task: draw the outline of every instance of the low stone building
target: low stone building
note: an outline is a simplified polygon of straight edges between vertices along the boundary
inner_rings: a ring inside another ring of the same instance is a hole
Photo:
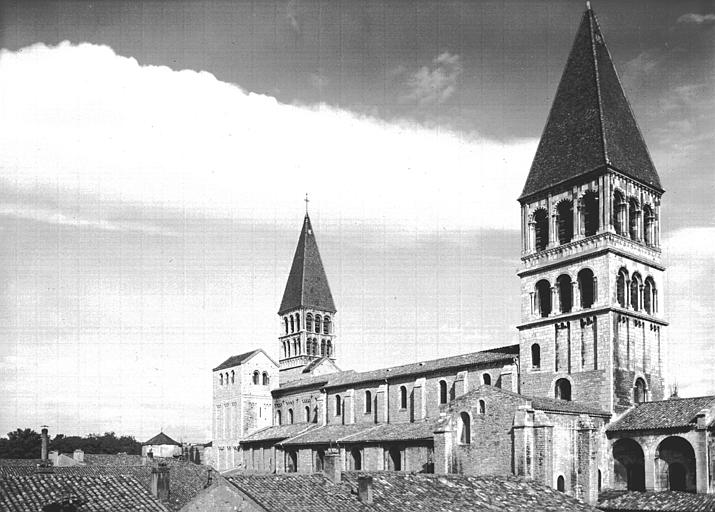
[[[182,455],[181,444],[177,442],[161,431],[159,434],[142,444],[142,456],[146,457],[147,456],[160,457],[164,458],[178,456]]]

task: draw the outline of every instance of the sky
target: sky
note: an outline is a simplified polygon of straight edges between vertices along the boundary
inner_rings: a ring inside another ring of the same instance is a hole
[[[473,351],[518,342],[520,240],[517,202],[585,4],[574,1],[142,1],[0,1],[0,390],[0,432],[48,424],[51,432],[80,435],[113,431],[146,440],[161,430],[185,442],[210,440],[211,369],[230,356],[261,347],[277,359],[279,326],[277,312],[309,196],[310,214],[336,305],[337,354],[340,367],[362,370]],[[663,184],[662,229],[668,347],[666,378],[684,396],[715,394],[715,353],[710,334],[715,331],[715,208],[712,164],[715,154],[715,1],[592,1],[592,5]]]

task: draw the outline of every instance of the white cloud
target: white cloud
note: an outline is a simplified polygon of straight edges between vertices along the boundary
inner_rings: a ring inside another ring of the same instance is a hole
[[[444,52],[433,59],[431,66],[423,66],[408,78],[407,83],[409,90],[400,99],[406,102],[416,102],[422,105],[443,103],[453,95],[457,87],[457,81],[463,70],[459,56]]]
[[[715,24],[715,14],[708,14],[686,13],[679,17],[677,21],[678,24],[695,25],[708,25]]]
[[[86,44],[75,46],[65,42],[54,48],[39,44],[14,52],[0,51],[0,109],[4,113],[0,129],[0,165],[8,186],[82,193],[95,198],[186,209],[203,215],[294,219],[306,191],[313,197],[312,207],[331,217],[362,219],[379,218],[430,230],[444,226],[500,228],[518,228],[518,210],[515,203],[535,149],[535,140],[500,143],[465,134],[433,130],[409,123],[394,124],[325,106],[303,107],[280,104],[275,98],[246,92],[207,73],[139,65],[135,59],[118,56],[109,47]],[[426,71],[424,84],[434,84],[435,99],[448,97],[461,68],[458,57],[445,52],[434,60],[435,69]]]

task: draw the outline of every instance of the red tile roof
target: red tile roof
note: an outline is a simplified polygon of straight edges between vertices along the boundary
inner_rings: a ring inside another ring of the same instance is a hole
[[[703,409],[715,408],[715,396],[707,396],[691,398],[672,398],[667,400],[641,403],[627,412],[607,428],[608,432],[659,429],[688,428],[693,426],[697,414]]]

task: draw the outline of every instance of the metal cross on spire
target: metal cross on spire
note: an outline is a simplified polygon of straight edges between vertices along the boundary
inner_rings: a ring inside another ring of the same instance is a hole
[[[308,214],[308,204],[309,202],[308,193],[306,193],[304,201],[305,201],[306,205],[306,214]]]

